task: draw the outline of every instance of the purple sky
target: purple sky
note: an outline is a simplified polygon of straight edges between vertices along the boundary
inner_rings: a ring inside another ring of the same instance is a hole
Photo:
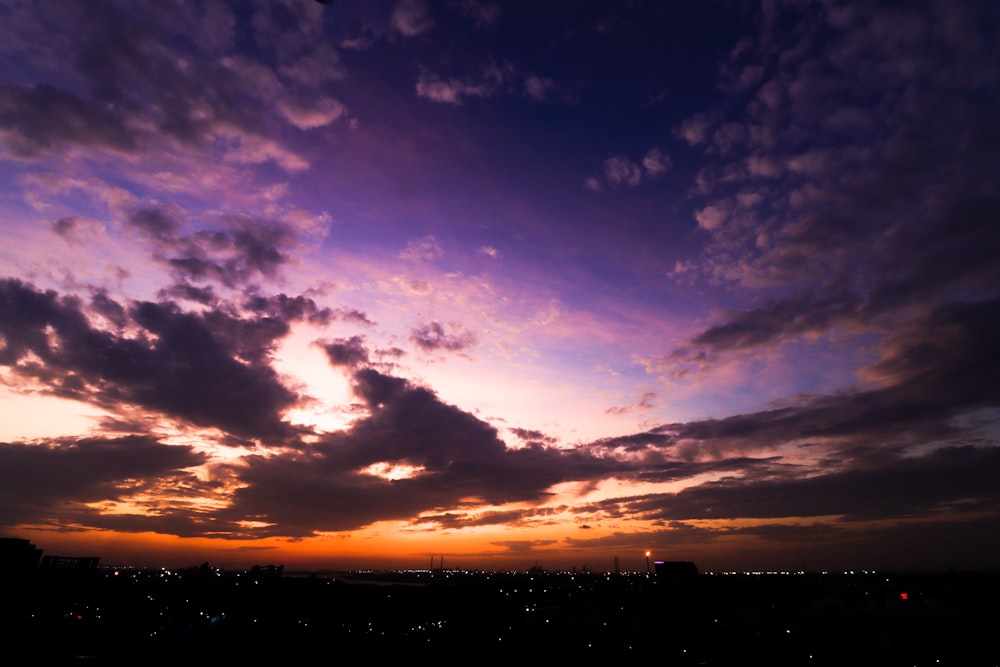
[[[321,566],[365,562],[425,565],[429,554],[483,567],[636,564],[650,548],[657,558],[694,560],[705,569],[936,568],[993,566],[1000,558],[1000,358],[996,333],[1000,328],[1000,7],[994,1],[501,3],[478,0],[31,3],[2,0],[0,24],[0,533],[30,537],[44,549],[165,561],[200,554]]]

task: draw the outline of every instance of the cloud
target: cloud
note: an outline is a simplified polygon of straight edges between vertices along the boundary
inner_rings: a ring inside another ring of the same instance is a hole
[[[508,61],[501,64],[489,60],[475,72],[461,77],[443,77],[425,70],[421,71],[416,86],[417,95],[435,102],[460,106],[466,98],[488,98],[503,94],[524,96],[535,102],[543,102],[559,90],[558,84],[551,78],[537,75],[523,70]]]
[[[989,429],[995,428],[1000,392],[992,378],[1000,369],[1000,355],[991,341],[995,327],[1000,326],[1000,301],[952,304],[933,309],[888,336],[880,345],[881,357],[861,372],[871,382],[866,387],[813,396],[803,396],[767,410],[722,418],[667,425],[626,439],[601,442],[599,446],[632,450],[666,448],[681,458],[715,457],[754,451],[777,451],[782,448],[808,446],[814,456],[828,456],[840,466],[858,465],[878,456],[894,457],[917,446],[977,443],[997,443]],[[723,339],[726,345],[751,341]]]
[[[499,92],[509,74],[491,62],[474,78],[459,79],[453,78],[446,80],[428,72],[422,72],[417,82],[416,89],[417,95],[431,100],[435,102],[458,105],[467,97],[491,97]]]
[[[481,0],[460,0],[459,5],[459,9],[463,16],[472,21],[478,28],[487,28],[495,26],[501,18],[502,12],[500,6],[492,2],[488,2]]]
[[[592,447],[609,450],[621,450],[627,452],[636,452],[648,449],[657,449],[670,447],[674,445],[676,441],[675,435],[669,431],[670,426],[664,426],[647,432],[607,438],[592,443]]]
[[[363,336],[355,336],[345,339],[338,339],[331,341],[319,341],[330,362],[334,366],[345,366],[351,368],[368,365],[369,359],[369,353]]]
[[[700,228],[710,231],[718,229],[723,225],[729,216],[729,207],[725,202],[719,201],[705,207],[695,212],[695,217]]]
[[[671,161],[668,155],[664,154],[659,148],[652,148],[647,152],[642,161],[642,165],[645,172],[648,177],[654,178],[659,176],[666,172],[671,166]]]
[[[642,159],[640,164],[635,163],[628,157],[624,155],[616,155],[605,160],[604,166],[603,180],[593,177],[586,179],[585,185],[588,189],[598,192],[603,190],[605,184],[612,188],[624,187],[633,188],[644,182],[655,179],[665,173],[671,166],[671,158],[659,149],[654,147],[648,151]]]
[[[990,283],[1000,279],[998,267],[988,259],[985,249],[992,242],[992,212],[1000,199],[975,197],[951,202],[933,215],[912,221],[907,232],[874,238],[865,235],[866,247],[860,247],[856,233],[865,234],[862,230],[830,227],[827,220],[815,217],[784,229],[775,249],[755,238],[755,246],[765,251],[772,282],[805,283],[806,287],[763,302],[755,308],[724,313],[721,319],[691,338],[689,346],[717,353],[793,341],[800,337],[869,330],[884,336],[894,330],[905,331],[922,322],[928,307],[950,308],[950,294],[956,291],[987,296],[991,293]],[[714,233],[724,226],[725,214],[717,202],[695,213],[701,227]],[[822,282],[810,278],[822,274],[831,264],[843,262],[842,267],[829,273]],[[862,287],[855,278],[858,272],[867,276]]]
[[[798,294],[784,299],[768,301],[762,307],[751,310],[729,312],[724,315],[723,322],[705,329],[691,339],[691,344],[702,349],[707,348],[714,352],[730,349],[745,349],[780,340],[794,338],[808,333],[826,331],[838,321],[847,322],[855,320],[860,306],[849,292],[836,293],[831,290],[821,296]]]
[[[432,321],[412,330],[411,339],[419,348],[426,352],[445,351],[461,351],[476,345],[475,335],[457,323],[449,323],[443,325],[436,321]]]
[[[371,414],[355,422],[349,430],[328,435],[307,454],[274,458],[250,457],[240,478],[247,486],[236,491],[233,507],[223,513],[231,522],[251,516],[274,525],[261,529],[262,534],[305,536],[319,530],[350,530],[382,520],[410,520],[427,511],[446,511],[462,507],[471,497],[488,504],[543,500],[551,486],[564,481],[603,477],[624,466],[580,452],[533,446],[509,450],[490,425],[457,408],[440,401],[432,391],[366,367],[353,372],[354,390]],[[418,472],[407,478],[387,479],[366,472],[375,464],[403,465]]]
[[[728,155],[734,152],[748,140],[749,135],[747,129],[743,124],[735,122],[730,122],[719,127],[714,134],[712,140],[714,149],[721,155]]]
[[[326,126],[348,116],[348,111],[345,105],[330,97],[322,96],[315,100],[308,102],[301,99],[289,98],[282,98],[278,103],[278,108],[288,121],[297,128],[304,130],[308,130]]]
[[[887,523],[871,525],[861,523],[837,524],[819,520],[805,523],[799,519],[758,522],[697,522],[667,521],[659,530],[619,532],[595,538],[567,538],[566,542],[573,548],[596,550],[605,553],[627,549],[637,552],[650,549],[655,553],[683,554],[698,561],[700,567],[713,560],[717,569],[731,568],[732,561],[727,557],[716,560],[707,557],[706,545],[742,544],[741,564],[748,570],[841,570],[847,565],[856,569],[931,571],[940,569],[943,562],[956,569],[987,570],[1000,552],[996,539],[1000,522],[994,515],[983,518],[969,517]],[[612,504],[605,512],[619,511]]]
[[[240,319],[216,310],[199,315],[183,312],[172,303],[132,302],[127,309],[103,297],[102,312],[116,305],[123,309],[136,331],[126,336],[92,327],[78,299],[35,290],[32,286],[13,279],[0,281],[0,333],[4,341],[0,363],[25,381],[42,384],[49,394],[90,402],[113,410],[120,405],[136,405],[198,426],[215,427],[232,434],[276,444],[294,436],[295,430],[282,421],[281,414],[298,400],[298,396],[283,385],[268,362],[276,340],[288,333],[288,323],[270,318]]]
[[[85,101],[72,93],[44,85],[24,86],[0,81],[0,139],[7,153],[14,158],[33,159],[52,153],[64,153],[73,147],[104,149],[126,154],[136,153],[139,148],[139,140],[126,120],[114,114],[104,113],[93,108]]]
[[[288,322],[299,321],[306,321],[318,325],[325,325],[330,323],[338,313],[327,307],[319,308],[313,299],[303,296],[297,296],[291,297],[283,293],[270,296],[253,295],[248,297],[244,302],[244,308],[248,311],[263,313],[276,320]]]
[[[604,167],[604,173],[606,181],[611,185],[616,187],[624,185],[630,187],[635,187],[641,182],[643,172],[640,166],[632,162],[625,156],[614,156],[605,160]]]
[[[101,222],[77,216],[64,216],[53,221],[52,230],[67,242],[73,244],[83,244],[94,240],[106,232],[106,228]]]
[[[308,161],[270,138],[230,131],[227,127],[220,130],[220,134],[227,139],[229,144],[225,153],[225,160],[239,164],[259,165],[268,162],[273,162],[285,170],[292,173],[305,171],[310,165]]]
[[[135,229],[154,240],[166,243],[174,241],[181,226],[179,222],[175,220],[173,216],[160,209],[140,209],[129,214],[125,221],[127,226]]]
[[[697,145],[703,143],[707,138],[713,123],[707,116],[699,113],[689,118],[683,122],[677,132],[686,141],[691,145]]]
[[[537,430],[520,428],[515,427],[510,430],[515,436],[528,443],[547,444],[555,444],[557,439],[542,432]]]
[[[119,330],[123,329],[129,324],[128,315],[125,308],[108,296],[107,291],[103,289],[95,290],[91,300],[90,307],[93,312],[101,316],[108,322]]]
[[[627,501],[628,511],[641,513],[650,518],[669,520],[843,516],[846,521],[911,518],[933,516],[940,513],[994,511],[1000,508],[1000,499],[992,482],[1000,468],[1000,449],[967,447],[944,448],[922,456],[891,459],[878,466],[807,476],[783,474],[758,480],[751,476],[706,483],[676,493],[649,496]]]
[[[369,319],[367,315],[361,310],[350,308],[337,308],[333,310],[334,317],[343,321],[369,326],[373,326],[375,323]]]
[[[211,286],[198,287],[186,282],[180,282],[161,289],[158,293],[158,297],[165,300],[174,299],[184,300],[207,305],[215,303],[219,298]]]
[[[48,523],[57,515],[65,522],[75,514],[78,521],[88,515],[83,503],[119,498],[140,482],[153,481],[205,462],[205,456],[184,445],[166,445],[149,436],[129,435],[118,438],[95,437],[81,438],[66,438],[40,443],[0,443],[0,525],[11,527],[27,523]]]
[[[145,222],[141,223],[131,217],[129,223],[160,244],[156,255],[171,268],[178,282],[212,280],[232,288],[258,277],[273,278],[280,267],[289,261],[288,253],[297,243],[296,235],[288,225],[280,222],[254,219],[246,216],[227,215],[222,218],[223,230],[200,229],[178,237],[172,235],[178,228],[177,224],[167,222],[168,218],[162,212],[142,211]]]
[[[406,37],[414,37],[430,30],[434,23],[425,4],[420,0],[398,0],[391,13],[390,21],[391,27]]]
[[[29,85],[7,80],[0,85],[0,144],[10,157],[37,161],[51,155],[72,157],[94,151],[131,158],[140,155],[155,155],[160,159],[182,155],[204,158],[221,149],[226,159],[237,164],[261,164],[271,161],[291,173],[307,169],[310,163],[268,130],[269,118],[277,112],[272,103],[281,96],[285,86],[270,67],[237,56],[234,34],[236,18],[223,2],[179,8],[159,7],[136,12],[105,2],[94,2],[85,9],[11,7],[1,35],[10,53],[18,55],[46,83]],[[180,54],[164,45],[185,44]],[[304,52],[301,33],[297,35],[299,53]]]
[[[643,392],[638,402],[633,405],[608,408],[605,412],[606,414],[619,415],[628,413],[636,409],[643,410],[648,410],[654,407],[657,392]]]
[[[548,95],[551,90],[555,89],[556,85],[552,79],[531,75],[525,78],[525,93],[531,98],[536,101],[543,101]]]
[[[450,529],[460,529],[472,527],[497,525],[514,526],[525,528],[534,523],[547,520],[552,514],[551,510],[544,508],[537,509],[498,511],[489,511],[474,513],[449,513],[422,515],[413,523],[417,525],[432,524],[437,528]],[[551,540],[540,540],[533,543],[538,545],[553,544]]]
[[[416,85],[417,95],[431,100],[435,102],[460,105],[463,96],[468,94],[472,90],[476,90],[457,80],[444,81],[430,75],[421,75]]]
[[[776,157],[770,156],[751,155],[746,160],[746,167],[748,172],[751,176],[763,178],[779,178],[784,172],[784,167]]]
[[[154,524],[177,534],[279,535],[304,536],[319,530],[346,530],[382,520],[396,519],[456,527],[530,521],[539,514],[518,512],[455,514],[472,497],[483,503],[541,502],[554,484],[619,477],[659,483],[715,475],[717,481],[702,482],[678,492],[612,499],[579,513],[663,521],[841,515],[853,522],[882,518],[917,518],[994,509],[997,503],[992,483],[999,463],[995,448],[955,443],[982,437],[979,425],[960,419],[969,409],[1000,405],[994,379],[1000,364],[991,336],[1000,322],[1000,305],[992,301],[938,309],[884,343],[882,361],[869,368],[880,388],[803,398],[790,406],[725,418],[664,425],[648,432],[604,440],[572,450],[549,448],[552,439],[534,430],[512,430],[528,447],[511,450],[488,423],[442,401],[430,390],[368,367],[370,355],[361,336],[321,342],[332,364],[350,369],[354,392],[367,413],[344,431],[325,435],[307,452],[290,450],[279,456],[248,458],[246,467],[233,470],[241,487],[230,506],[205,518],[176,507],[144,522],[135,517],[99,517],[84,511],[81,522],[124,530],[143,530]],[[91,386],[103,382],[107,397],[144,396],[126,385],[153,383],[159,392],[174,393],[169,383],[143,370],[151,365],[123,341],[86,325],[79,303],[8,281],[4,286],[3,364],[10,367],[31,352],[44,367],[70,370]],[[216,311],[197,316],[164,305],[140,303],[127,310],[101,292],[93,298],[93,309],[114,323],[126,318],[150,337],[145,345],[153,352],[170,349],[171,373],[187,374],[187,358],[205,371],[182,379],[190,399],[224,413],[218,397],[233,393],[216,376],[236,374],[235,369],[210,358],[238,358],[259,369],[271,345],[288,327],[264,320],[234,318]],[[75,339],[91,338],[109,359],[130,352],[130,374],[101,373],[73,363]],[[309,299],[280,296],[249,298],[247,309],[277,318],[302,319],[321,311]],[[760,459],[742,454],[751,451],[775,452],[792,444],[827,461],[822,473],[773,454]],[[142,405],[237,433],[223,418],[203,419],[160,396]],[[262,404],[243,400],[267,387],[237,373],[233,378],[252,391],[241,396],[240,421],[249,420]],[[75,497],[102,499],[107,491],[79,491]],[[254,530],[240,526],[245,519],[271,524]],[[380,477],[377,470],[409,470],[402,476]],[[447,335],[443,327],[429,329],[435,342]],[[909,449],[932,441],[940,444],[928,451]],[[648,391],[635,407],[647,406],[655,395]],[[42,380],[41,368],[26,370]]]
[[[280,215],[280,221],[288,225],[303,235],[310,235],[314,237],[322,237],[326,235],[332,223],[332,217],[326,212],[316,214],[293,205]]]
[[[852,10],[849,22],[839,10],[816,12],[797,6],[774,7],[772,20],[761,22],[761,33],[733,51],[725,69],[741,82],[723,90],[728,97],[719,107],[688,118],[677,133],[692,145],[701,147],[709,161],[698,182],[695,216],[712,237],[697,267],[702,276],[738,287],[820,291],[849,285],[855,301],[885,313],[962,285],[985,298],[982,286],[993,271],[980,263],[982,205],[999,197],[986,148],[998,142],[998,132],[983,109],[997,107],[997,97],[986,90],[996,78],[997,44],[983,41],[978,26],[1000,24],[996,10],[982,5],[895,9],[878,4]],[[944,238],[955,224],[964,228],[945,253],[931,241]],[[944,262],[938,282],[929,279],[930,254]],[[774,41],[773,26],[797,26],[787,41]],[[951,271],[955,259],[966,256],[972,263],[967,270]]]
[[[427,236],[409,241],[406,246],[399,254],[400,259],[430,261],[438,259],[444,255],[444,252],[437,240],[434,236]]]

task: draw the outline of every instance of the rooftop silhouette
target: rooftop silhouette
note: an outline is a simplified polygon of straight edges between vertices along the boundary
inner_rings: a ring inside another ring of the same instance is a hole
[[[137,656],[207,660],[307,659],[319,652],[386,658],[466,659],[487,653],[495,658],[524,660],[653,658],[677,665],[733,665],[762,660],[770,665],[913,664],[992,664],[1000,655],[990,631],[1000,620],[996,603],[1000,582],[999,573],[699,573],[694,562],[658,562],[653,573],[549,572],[538,566],[518,573],[449,569],[289,572],[279,565],[261,565],[243,570],[228,570],[206,563],[178,569],[99,566],[64,570],[34,566],[4,573],[2,627],[21,653],[43,664],[75,664],[84,656],[90,664],[134,664]],[[25,544],[6,542],[0,547],[27,554]]]

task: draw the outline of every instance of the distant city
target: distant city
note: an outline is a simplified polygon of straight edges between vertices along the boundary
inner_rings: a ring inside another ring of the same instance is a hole
[[[518,660],[655,658],[671,665],[732,665],[756,662],[772,665],[997,665],[1000,657],[994,633],[999,621],[1000,575],[996,572],[885,573],[870,571],[830,573],[778,572],[704,573],[692,562],[653,561],[641,572],[548,571],[537,565],[526,571],[490,572],[436,567],[420,570],[357,570],[345,572],[288,572],[281,564],[261,564],[242,570],[226,570],[207,563],[176,569],[100,565],[99,557],[50,556],[26,539],[0,538],[3,625],[8,655],[24,655],[43,664],[133,665],[140,658],[215,660],[306,659],[321,653],[389,658],[466,659],[481,655]]]

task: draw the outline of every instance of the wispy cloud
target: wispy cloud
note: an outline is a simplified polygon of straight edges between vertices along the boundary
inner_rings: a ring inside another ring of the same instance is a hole
[[[447,351],[460,351],[470,347],[477,342],[474,334],[458,323],[447,323],[443,325],[435,320],[412,330],[411,339],[420,349],[426,352]]]
[[[434,236],[426,236],[409,241],[406,246],[399,254],[400,259],[411,260],[419,260],[428,261],[438,259],[444,255],[444,251]]]
[[[606,159],[603,165],[604,169],[602,177],[591,177],[585,180],[585,184],[588,189],[601,192],[605,187],[616,188],[622,187],[633,188],[645,182],[656,179],[668,171],[671,165],[671,159],[658,148],[653,147],[645,154],[640,163],[633,162],[630,158],[624,155],[617,155]]]
[[[488,98],[503,94],[525,96],[536,102],[545,101],[560,93],[559,85],[552,79],[521,70],[510,62],[498,63],[490,60],[475,72],[462,77],[443,77],[426,70],[422,71],[416,85],[417,96],[436,102],[450,104],[461,105],[466,98]]]
[[[414,37],[430,30],[433,26],[434,22],[427,7],[422,0],[397,0],[391,14],[390,22],[392,27],[405,37]]]

